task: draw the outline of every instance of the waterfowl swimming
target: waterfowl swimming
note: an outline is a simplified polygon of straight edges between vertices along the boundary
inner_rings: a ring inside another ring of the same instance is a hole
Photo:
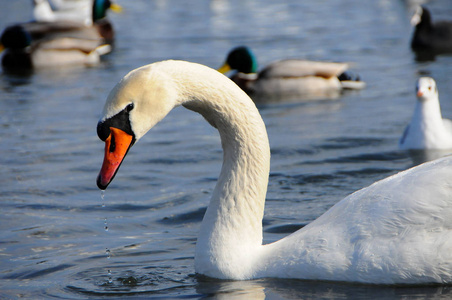
[[[418,6],[411,20],[411,24],[415,27],[411,43],[411,47],[415,50],[422,51],[422,50],[431,51],[438,53],[443,53],[452,52],[452,21],[441,21],[433,23],[430,11],[424,6]]]
[[[254,99],[253,100],[257,102],[265,102],[289,100],[305,100],[331,98],[335,98],[339,96],[342,89],[346,88],[355,89],[362,89],[365,85],[358,77],[352,78],[349,73],[344,73],[348,68],[348,64],[342,63],[322,62],[292,59],[273,62],[258,72],[257,60],[254,54],[248,47],[241,46],[235,48],[230,51],[223,66],[218,70],[222,73],[226,73],[231,70],[235,70],[237,72],[230,78]]]
[[[48,67],[57,67],[69,65],[94,65],[99,62],[100,56],[110,52],[112,46],[108,46],[114,41],[114,32],[113,27],[109,20],[104,17],[108,6],[111,2],[103,0],[95,0],[95,3],[102,3],[93,15],[93,25],[89,26],[79,23],[67,21],[43,22],[29,22],[13,25],[8,27],[4,30],[0,39],[1,47],[6,50],[2,58],[2,64],[5,69],[15,70],[16,69],[26,69]]]
[[[62,36],[58,33],[52,34],[52,39],[33,39],[32,36],[37,32],[33,29],[33,35],[22,26],[11,26],[4,32],[0,41],[6,48],[2,58],[2,65],[5,70],[14,71],[52,67],[59,67],[73,65],[84,65],[88,66],[97,65],[100,61],[101,56],[111,51],[111,45],[103,43],[103,39],[94,38],[90,39],[86,38],[94,32],[87,27],[88,34],[81,38],[73,37],[67,35],[67,31]],[[84,32],[77,28],[72,33],[77,33],[76,35]],[[15,35],[13,39],[9,39],[9,34]],[[46,24],[46,29],[50,28]],[[65,30],[70,29],[65,26]]]
[[[86,26],[91,26],[97,20],[104,19],[108,10],[110,9],[116,12],[120,12],[122,10],[121,6],[114,3],[109,0],[88,0],[66,1],[57,1],[53,0],[52,4],[57,7],[54,11],[48,0],[33,0],[34,6],[33,13],[35,22],[54,22],[59,21],[80,23]]]
[[[201,225],[195,252],[195,269],[197,273],[216,278],[240,280],[269,277],[358,282],[377,284],[405,284],[452,283],[452,159],[448,157],[416,167],[385,179],[356,192],[340,201],[316,220],[292,234],[274,243],[263,245],[262,221],[270,166],[270,147],[264,123],[253,101],[233,82],[218,72],[203,65],[180,61],[164,61],[141,67],[128,73],[110,92],[97,127],[98,137],[105,142],[105,158],[96,183],[102,191],[111,183],[130,148],[174,108],[181,105],[200,114],[219,132],[224,153],[222,169]]]
[[[410,123],[406,128],[399,142],[400,149],[452,149],[452,121],[448,119],[443,119],[441,112],[437,86],[435,80],[429,77],[421,77],[418,81],[416,87],[417,100],[414,112]]]

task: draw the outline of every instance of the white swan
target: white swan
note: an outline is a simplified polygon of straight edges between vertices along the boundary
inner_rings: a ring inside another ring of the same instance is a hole
[[[105,189],[112,180],[129,148],[176,106],[181,105],[203,115],[206,120],[219,131],[224,152],[223,166],[202,223],[195,253],[195,268],[197,273],[217,278],[240,280],[265,277],[276,277],[360,282],[380,284],[413,283],[452,283],[452,175],[452,161],[449,157],[425,164],[380,181],[345,198],[316,220],[298,231],[272,244],[262,245],[262,222],[269,170],[270,152],[265,125],[251,99],[234,83],[219,73],[205,66],[181,61],[165,61],[141,67],[129,73],[117,84],[109,95],[97,128],[99,137],[106,142],[104,163],[97,179],[98,188]]]
[[[416,87],[417,101],[413,115],[410,123],[406,128],[399,142],[400,149],[452,149],[452,121],[448,119],[443,119],[441,113],[437,86],[435,80],[429,77],[421,77],[418,81]]]

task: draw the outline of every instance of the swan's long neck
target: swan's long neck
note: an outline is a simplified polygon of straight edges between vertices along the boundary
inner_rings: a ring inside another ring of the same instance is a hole
[[[249,278],[256,252],[262,244],[262,222],[265,198],[268,182],[270,159],[270,151],[268,139],[264,123],[251,99],[231,81],[219,73],[209,74],[210,79],[203,80],[201,75],[195,80],[184,78],[186,90],[180,92],[189,100],[182,103],[185,107],[200,113],[219,131],[224,152],[223,163],[220,175],[202,224],[196,248],[195,266],[198,273],[221,278]],[[214,79],[215,87],[208,87],[213,75],[219,77]]]

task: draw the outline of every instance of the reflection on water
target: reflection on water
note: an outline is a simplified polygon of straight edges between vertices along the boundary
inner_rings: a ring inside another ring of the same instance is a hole
[[[408,152],[413,162],[413,166],[415,166],[421,164],[425,162],[434,160],[442,157],[447,156],[452,154],[451,150],[430,149],[428,150],[409,150]]]
[[[239,282],[215,282],[209,281],[203,282],[199,281],[195,289],[201,294],[207,294],[214,285],[215,296],[211,298],[220,299],[393,299],[401,295],[408,298],[417,297],[431,297],[441,299],[446,299],[451,296],[452,291],[450,287],[436,286],[418,288],[408,287],[386,287],[358,285],[343,283],[324,282],[295,280],[269,279],[258,280]]]
[[[350,62],[368,85],[363,91],[342,94],[338,99],[304,103],[265,104],[259,107],[269,133],[272,155],[270,179],[264,221],[264,243],[275,241],[315,219],[343,197],[384,177],[444,154],[436,151],[414,153],[397,150],[397,142],[411,117],[415,97],[414,85],[419,74],[428,74],[437,80],[444,117],[452,118],[452,103],[446,97],[452,94],[450,79],[452,56],[439,55],[433,61],[417,62],[409,47],[410,34],[409,17],[404,1],[368,1],[346,0],[310,1],[286,0],[282,2],[221,0],[189,2],[179,1],[125,1],[117,1],[126,8],[122,14],[111,16],[117,32],[116,49],[96,68],[76,68],[38,71],[28,74],[0,73],[0,219],[0,298],[141,298],[268,298],[272,299],[341,298],[389,299],[394,298],[449,298],[449,287],[378,287],[352,284],[266,279],[239,282],[208,279],[194,275],[194,250],[198,229],[221,167],[222,153],[218,133],[199,116],[181,108],[175,110],[132,149],[113,184],[103,199],[94,182],[103,158],[103,144],[96,136],[96,124],[107,95],[118,80],[133,68],[158,60],[172,58],[194,61],[218,68],[231,47],[248,44],[255,51],[261,66],[282,58],[297,58]],[[15,21],[28,19],[29,0],[2,1],[0,24],[3,28]],[[448,18],[452,13],[449,0],[435,0],[428,3],[438,20]]]

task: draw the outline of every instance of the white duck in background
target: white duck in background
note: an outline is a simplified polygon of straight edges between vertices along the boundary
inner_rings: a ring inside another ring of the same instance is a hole
[[[93,19],[101,19],[105,17],[105,11],[108,9],[118,12],[122,11],[122,7],[108,0],[73,0],[67,1],[60,0],[51,2],[55,4],[56,9],[53,9],[48,0],[33,0],[34,5],[33,12],[34,20],[37,22],[72,22],[88,26],[93,26]]]
[[[49,0],[51,4],[51,6],[57,10],[66,10],[77,9],[81,7],[83,7],[87,5],[91,6],[93,2],[93,0]]]
[[[418,81],[416,86],[417,100],[414,112],[410,123],[406,128],[399,142],[399,147],[404,150],[411,149],[452,149],[452,121],[448,119],[443,119],[441,113],[438,91],[435,80],[429,77],[421,77]]]
[[[100,189],[107,189],[130,147],[174,108],[181,105],[200,114],[219,131],[224,152],[223,166],[202,223],[195,253],[195,268],[197,273],[217,278],[240,280],[269,277],[343,281],[379,284],[405,284],[452,283],[452,158],[445,158],[416,167],[378,182],[343,199],[316,220],[292,234],[274,243],[263,245],[262,221],[270,166],[270,147],[264,123],[254,103],[236,84],[216,71],[198,64],[180,61],[164,61],[141,67],[127,74],[113,89],[108,97],[97,129],[99,137],[105,141],[105,158],[96,183]]]
[[[33,0],[34,5],[33,12],[34,21],[41,22],[71,21],[82,24],[86,26],[90,26],[93,24],[92,17],[92,10],[93,0],[86,0],[77,4],[79,5],[72,6],[66,9],[56,9],[54,10],[48,0]]]

